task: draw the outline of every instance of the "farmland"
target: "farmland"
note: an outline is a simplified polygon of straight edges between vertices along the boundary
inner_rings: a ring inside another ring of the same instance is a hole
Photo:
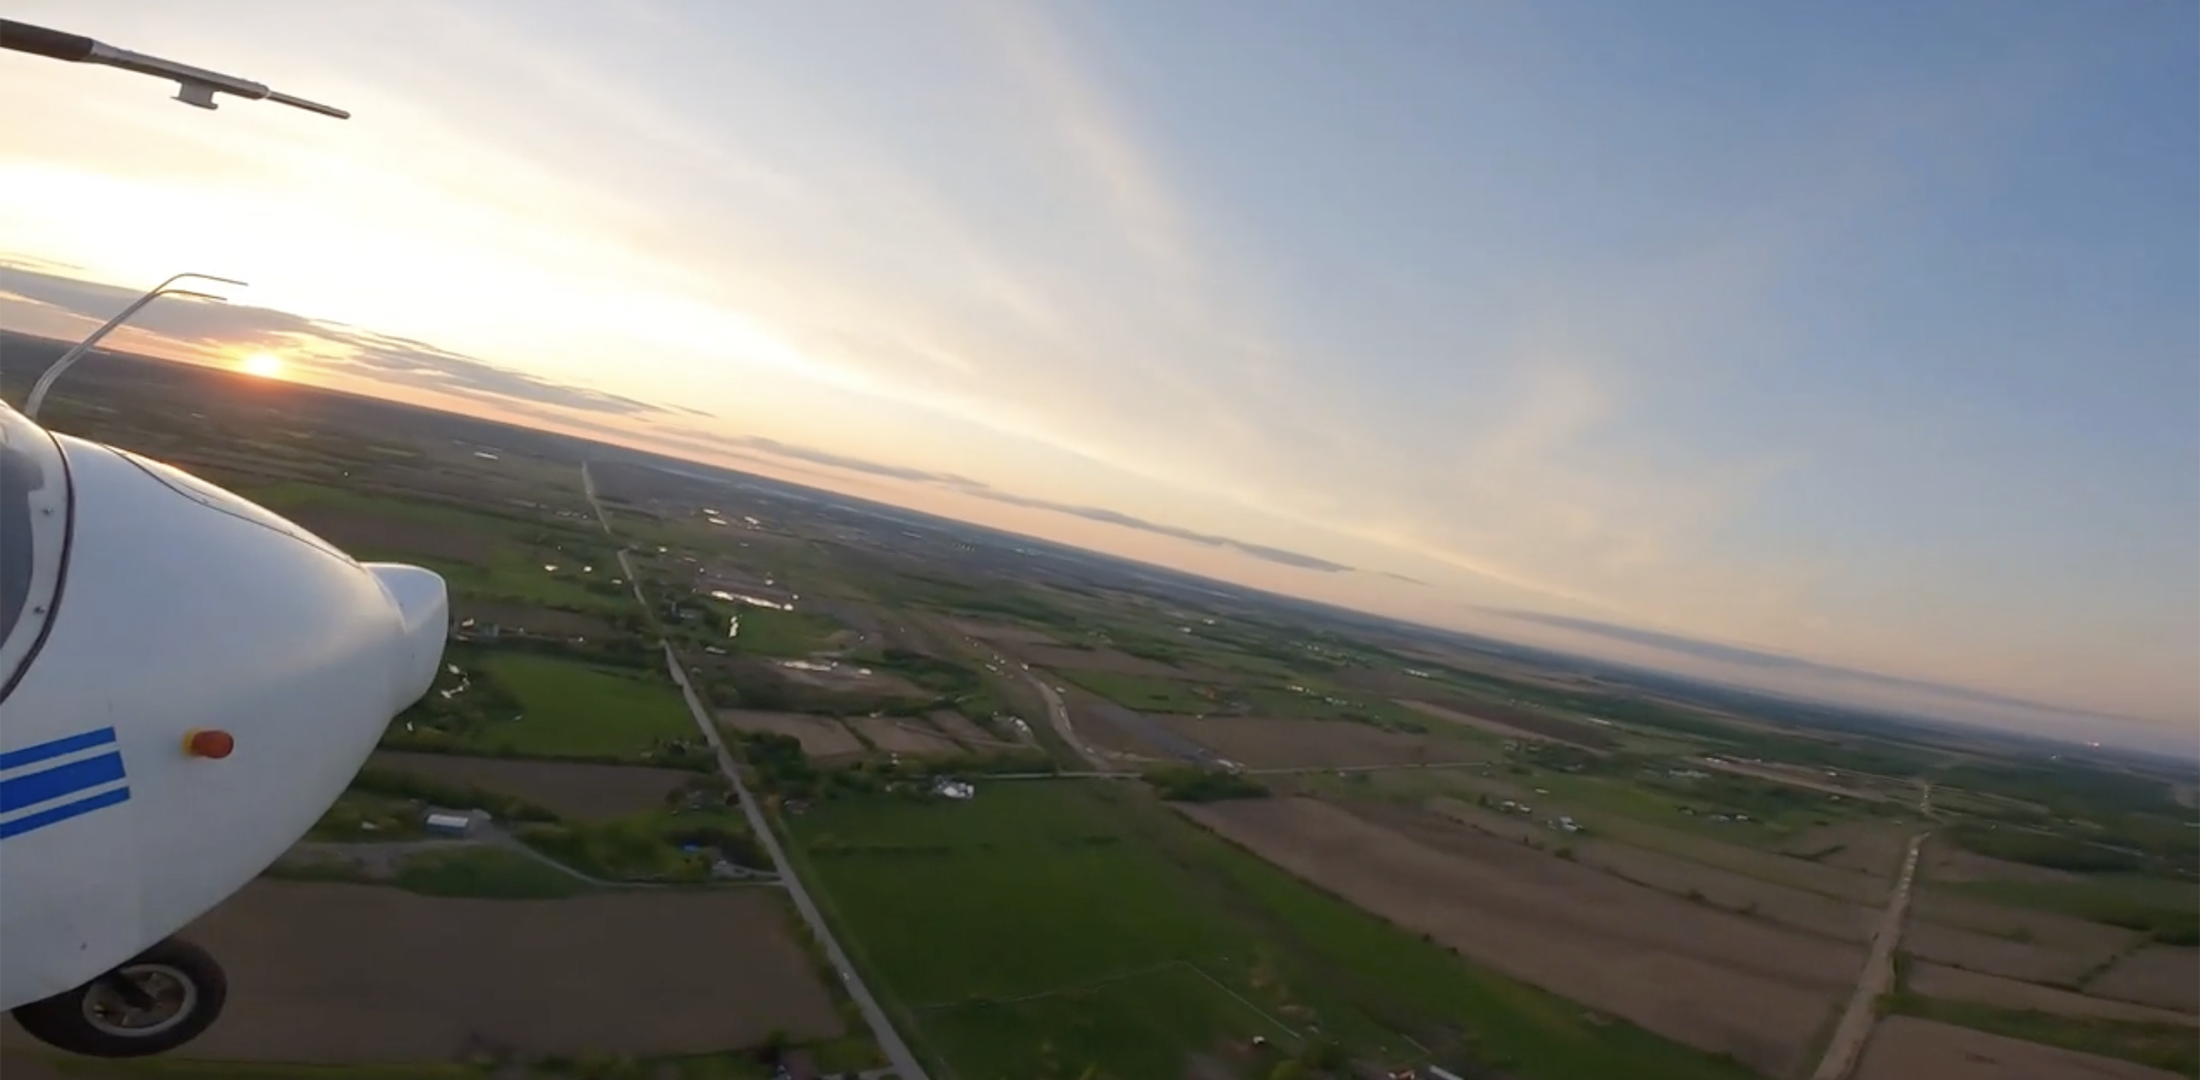
[[[789,736],[800,741],[803,752],[811,757],[832,758],[863,754],[867,748],[848,728],[833,718],[799,714],[772,713],[750,710],[722,712],[719,717],[720,724],[735,731],[768,733]]]
[[[441,677],[436,695],[450,689],[450,697],[433,696],[399,719],[385,745],[393,749],[467,753],[513,757],[563,758],[644,763],[677,757],[678,748],[696,732],[676,689],[654,671],[601,665],[559,656],[499,650],[452,658],[460,671]]]
[[[2186,947],[2150,945],[2115,961],[2089,988],[2093,993],[2110,998],[2159,1006],[2189,1014],[2200,1013],[2200,980],[2194,977],[2200,970],[2200,950]]]
[[[676,770],[566,762],[516,760],[383,751],[370,758],[370,766],[416,774],[447,783],[479,788],[520,798],[543,807],[560,816],[583,820],[612,818],[662,807],[668,796],[696,779],[696,773]]]
[[[849,1069],[880,1063],[771,885],[748,884],[767,861],[665,668],[660,633],[703,698],[859,969],[941,1080],[1248,1080],[1430,1063],[1507,1077],[1805,1075],[1854,988],[1912,836],[1931,834],[1860,1077],[2021,1075],[2184,1066],[2200,1008],[2200,870],[2192,853],[2191,774],[1709,686],[1354,615],[622,448],[275,386],[226,384],[189,405],[93,411],[56,398],[55,415],[247,490],[357,555],[427,564],[451,584],[454,628],[443,674],[279,873],[342,881],[261,881],[194,930],[234,956],[240,1025],[198,1047],[209,1075],[254,1076],[246,1062],[324,1061],[479,1078],[467,1054],[507,1047],[543,1076],[622,1075],[583,1057],[630,1055],[634,1075],[760,1077],[770,1070],[743,1056],[779,1028]],[[422,821],[428,806],[484,811],[488,825],[452,841]],[[123,401],[169,393],[159,375],[113,382]],[[580,487],[585,459],[617,537],[606,537]]]
[[[1421,735],[1395,733],[1366,725],[1330,720],[1214,716],[1201,719],[1172,719],[1164,723],[1168,729],[1225,757],[1258,767],[1314,767],[1461,761],[1476,756],[1476,747]]]
[[[857,800],[828,802],[791,821],[790,830],[838,923],[862,944],[860,960],[885,982],[914,1037],[963,1076],[1073,1075],[1088,1064],[1122,1077],[1174,1074],[1195,1054],[1222,1055],[1256,1035],[1288,1043],[1303,1039],[1313,1023],[1359,1056],[1405,1060],[1416,1054],[1407,1036],[1502,1062],[1520,1075],[1740,1076],[1739,1071],[1608,1018],[1593,1022],[1525,984],[1464,964],[1443,950],[1327,896],[1172,816],[1132,788],[1098,782],[986,786],[972,803],[891,804]]]
[[[1909,1080],[1916,1077],[1930,1077],[1934,1080],[2062,1080],[2069,1077],[2094,1077],[2103,1080],[2171,1080],[2179,1074],[1964,1027],[1906,1016],[1885,1018],[1857,1072],[1858,1080]]]
[[[2138,1022],[2200,1026],[2200,1016],[2168,1009],[2145,1006],[1936,964],[1924,963],[1913,965],[1909,986],[1924,997],[1977,1002],[2009,1009]]]
[[[232,979],[231,1013],[189,1055],[210,1060],[326,1063],[450,1061],[489,1051],[525,1058],[601,1053],[647,1055],[700,1053],[758,1043],[775,1028],[808,1040],[837,1036],[844,1024],[790,931],[784,899],[766,890],[605,894],[549,902],[442,899],[359,885],[263,882],[249,887],[193,927],[190,934],[222,955]],[[561,942],[555,959],[546,963],[541,943]],[[720,958],[716,965],[690,963],[698,953]],[[718,977],[721,969],[747,972],[739,981]]]
[[[1312,799],[1244,801],[1191,808],[1185,812],[1250,850],[1410,930],[1430,935],[1461,954],[1684,1043],[1727,1054],[1763,1072],[1780,1075],[1799,1065],[1813,1035],[1845,991],[1863,955],[1851,946],[1778,928],[1629,883],[1507,842],[1465,831],[1448,851],[1421,844]]]

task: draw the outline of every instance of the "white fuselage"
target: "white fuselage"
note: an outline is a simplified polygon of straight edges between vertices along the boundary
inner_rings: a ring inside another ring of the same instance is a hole
[[[415,567],[363,565],[281,517],[188,474],[103,445],[47,433],[0,405],[0,430],[16,470],[0,476],[0,501],[14,508],[3,543],[29,544],[30,556],[6,567],[16,610],[0,631],[0,892],[0,1010],[80,986],[179,929],[243,886],[298,840],[350,782],[393,716],[424,695],[435,676],[448,626],[443,580]],[[188,733],[208,728],[230,734],[235,750],[219,761],[186,752]]]

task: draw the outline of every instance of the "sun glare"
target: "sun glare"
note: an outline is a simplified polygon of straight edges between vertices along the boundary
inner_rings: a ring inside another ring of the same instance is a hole
[[[249,355],[240,362],[239,369],[244,373],[264,378],[276,378],[281,376],[285,366],[281,358],[269,353],[262,352]]]

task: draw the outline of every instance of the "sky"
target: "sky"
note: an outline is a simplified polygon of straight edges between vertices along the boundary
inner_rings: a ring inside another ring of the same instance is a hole
[[[0,147],[0,325],[73,337],[167,274],[190,268],[249,281],[225,306],[164,300],[117,342],[211,364],[273,352],[293,378],[461,407],[728,463],[1368,610],[1720,678],[2039,731],[2200,751],[2200,6],[2177,0],[1760,5],[1727,0],[1393,3],[944,0],[922,4],[527,0],[100,0],[17,0],[9,13],[351,109],[349,122],[232,98],[211,115],[166,100],[162,84],[113,71],[0,55],[0,95],[17,104]]]

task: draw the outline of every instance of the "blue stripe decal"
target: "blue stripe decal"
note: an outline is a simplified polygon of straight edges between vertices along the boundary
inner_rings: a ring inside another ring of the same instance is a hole
[[[128,801],[130,796],[127,788],[119,788],[11,821],[0,822],[0,841],[27,833],[101,809]]]
[[[120,753],[110,753],[33,773],[0,781],[0,815],[82,792],[88,789],[126,779],[123,761]]]
[[[0,753],[0,770],[12,769],[102,745],[113,744],[116,740],[115,728],[109,727],[68,737],[21,749]]]

